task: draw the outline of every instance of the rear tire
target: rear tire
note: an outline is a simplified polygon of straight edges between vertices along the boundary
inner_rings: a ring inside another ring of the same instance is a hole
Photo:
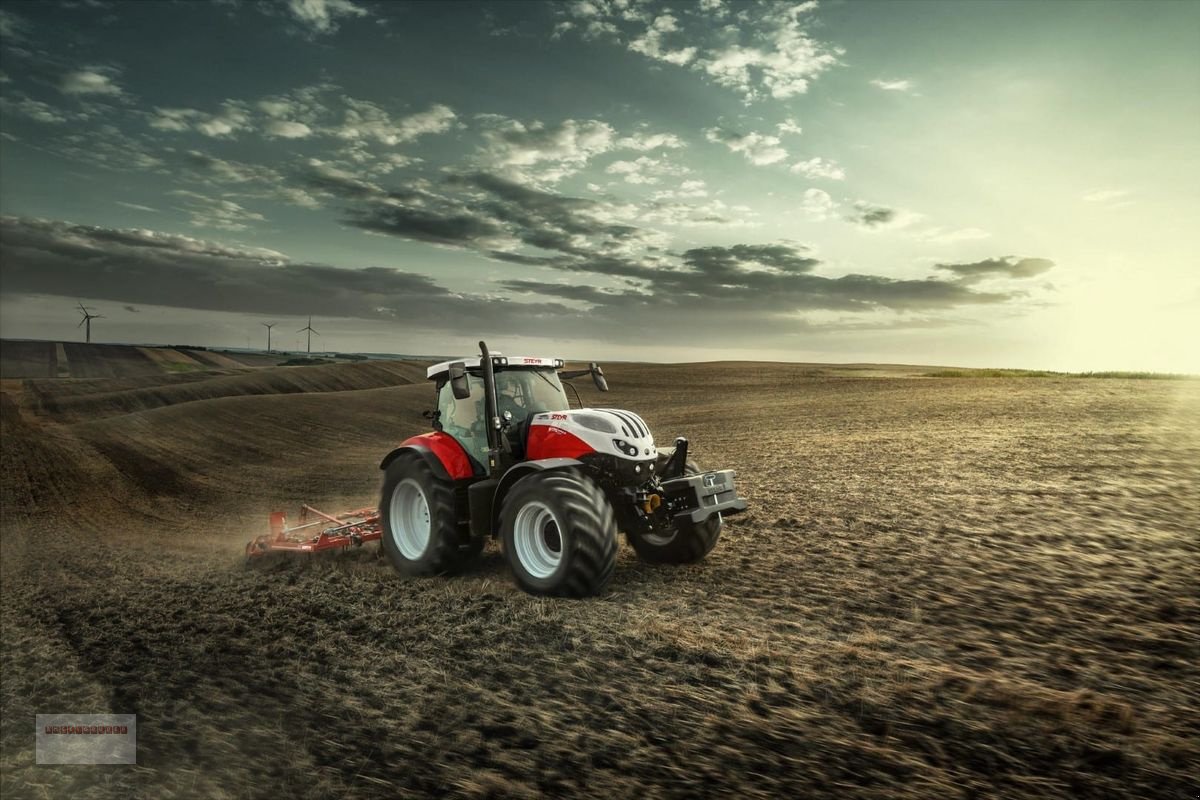
[[[518,585],[530,594],[570,597],[586,597],[601,593],[614,571],[617,550],[615,517],[611,506],[602,491],[589,477],[574,468],[533,473],[519,480],[503,500],[500,521],[504,551]]]
[[[403,454],[395,459],[386,469],[379,510],[382,528],[381,545],[393,566],[402,574],[411,576],[443,574],[454,570],[471,557],[471,547],[460,545],[453,485],[448,481],[438,477],[423,457],[415,454]]]
[[[687,520],[675,521],[673,529],[663,532],[627,533],[627,540],[642,561],[654,564],[688,564],[702,561],[715,546],[724,523],[719,512],[701,523],[695,524]],[[699,474],[703,472],[693,460],[687,460],[684,470],[684,476]]]

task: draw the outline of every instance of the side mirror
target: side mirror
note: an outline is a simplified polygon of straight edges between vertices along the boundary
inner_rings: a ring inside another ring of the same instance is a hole
[[[602,369],[594,361],[590,365],[590,371],[595,385],[598,390],[602,392],[608,392],[609,388]]]
[[[449,365],[449,379],[454,398],[460,400],[469,398],[471,393],[466,368],[464,362],[455,362]]]

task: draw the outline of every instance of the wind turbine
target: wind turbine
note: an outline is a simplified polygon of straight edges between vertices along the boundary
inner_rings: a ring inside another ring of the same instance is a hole
[[[308,317],[308,325],[304,328],[300,329],[296,332],[308,332],[307,343],[307,353],[311,356],[311,336],[314,334],[321,335],[316,330],[311,327],[311,316]]]
[[[86,323],[86,342],[90,344],[90,323],[92,319],[105,318],[101,315],[96,315],[88,313],[92,310],[88,307],[84,307],[81,302],[77,305],[84,316],[77,327],[83,327]]]
[[[263,326],[266,327],[268,332],[267,347],[267,354],[271,353],[271,329],[279,323],[259,323]]]

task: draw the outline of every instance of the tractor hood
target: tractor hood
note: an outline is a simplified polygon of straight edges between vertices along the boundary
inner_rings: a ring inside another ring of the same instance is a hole
[[[592,453],[609,454],[632,461],[654,461],[658,455],[650,429],[638,415],[622,410],[588,408],[535,414],[531,420],[527,449],[528,458],[578,457]]]

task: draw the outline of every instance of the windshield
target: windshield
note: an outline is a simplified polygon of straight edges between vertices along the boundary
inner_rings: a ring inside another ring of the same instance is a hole
[[[502,416],[506,410],[512,414],[514,424],[522,422],[533,413],[567,410],[569,406],[565,393],[556,372],[550,369],[525,369],[513,370],[497,370],[495,377],[497,396],[497,410]]]

